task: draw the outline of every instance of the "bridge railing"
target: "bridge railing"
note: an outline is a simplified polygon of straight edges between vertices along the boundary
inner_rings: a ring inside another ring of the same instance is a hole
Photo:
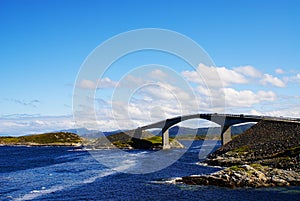
[[[228,117],[240,118],[244,118],[261,119],[277,120],[294,121],[300,121],[300,118],[286,117],[276,117],[272,116],[258,115],[254,115],[236,114],[229,114],[223,113],[225,114],[215,113],[201,113],[198,115],[211,116]],[[183,115],[183,117],[188,116],[192,116],[190,115]]]
[[[179,116],[171,118],[147,125],[140,127],[143,129],[147,129],[147,127],[154,127],[157,125],[161,125],[165,123],[169,120],[173,120],[178,118],[185,119],[191,116],[199,116],[221,117],[228,118],[226,117],[236,118],[240,118],[251,119],[255,120],[256,123],[258,119],[259,120],[268,120],[285,121],[300,122],[300,118],[282,117],[267,116],[259,115],[254,115],[236,114],[228,114],[210,113],[198,113],[200,114],[196,114]],[[162,126],[161,126],[159,127],[164,127]]]

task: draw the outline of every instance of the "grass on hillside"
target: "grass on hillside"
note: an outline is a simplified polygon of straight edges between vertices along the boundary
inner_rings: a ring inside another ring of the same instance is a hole
[[[152,143],[153,144],[162,144],[162,137],[158,136],[154,136],[149,138],[143,139],[146,140]]]
[[[75,134],[71,133],[59,132],[55,133],[50,133],[33,135],[17,137],[0,137],[0,143],[3,144],[22,144],[31,143],[42,144],[61,143],[77,143],[81,142],[81,140],[79,136]]]

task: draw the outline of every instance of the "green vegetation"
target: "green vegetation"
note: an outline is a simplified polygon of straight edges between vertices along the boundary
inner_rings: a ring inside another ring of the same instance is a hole
[[[91,146],[97,148],[114,148],[116,147],[126,149],[154,149],[154,150],[162,148],[162,137],[160,136],[156,136],[152,134],[149,132],[143,132],[140,136],[136,136],[142,138],[138,138],[134,137],[135,135],[134,131],[128,131],[126,132],[122,132],[108,136],[105,138],[103,137],[96,140]],[[180,147],[181,144],[174,139],[173,138],[169,138],[170,142],[174,143],[174,144],[170,146],[176,147]]]
[[[119,148],[127,148],[130,144],[134,144],[133,143],[132,141],[124,142],[120,141],[116,141],[112,143],[114,145]]]
[[[240,154],[242,154],[249,151],[249,147],[246,145],[244,146],[242,146],[235,149],[232,151]]]
[[[152,137],[143,139],[150,142],[154,145],[162,145],[162,137],[160,136],[154,136]],[[170,143],[171,142],[175,139],[171,137],[169,139]]]
[[[107,137],[110,142],[114,145],[119,148],[125,148],[144,149],[149,149],[152,147],[159,145],[161,145],[161,137],[156,136],[152,136],[144,139],[140,139],[129,136],[134,134],[130,133],[129,131],[128,133],[124,132],[120,132],[122,133],[115,134]]]
[[[79,136],[75,134],[71,133],[61,132],[57,132],[55,133],[50,133],[34,135],[25,136],[17,137],[0,137],[0,144],[11,145],[50,145],[54,144],[56,145],[73,144],[77,144],[81,142],[81,140]]]
[[[257,170],[262,171],[264,171],[267,167],[268,166],[264,166],[260,164],[254,163],[252,164],[250,164],[250,166]]]
[[[249,174],[250,175],[254,173],[254,171],[250,169],[245,168],[243,165],[234,165],[236,166],[232,166],[228,168],[233,171],[245,172]],[[255,164],[250,164],[251,167],[259,171],[264,171],[267,167],[268,166],[263,166],[259,164],[257,164],[253,163]]]
[[[161,137],[155,136],[151,136],[150,134],[146,133],[143,134],[148,137],[144,138],[145,139],[140,139],[132,137],[133,133],[127,132],[120,132],[122,133],[115,134],[107,137],[108,140],[115,146],[119,148],[125,148],[144,149],[150,149],[156,146],[160,146],[161,144]],[[101,138],[99,139],[98,139],[96,144],[97,144],[98,147],[104,146],[105,147],[109,147],[109,145],[105,143],[105,139],[104,142]]]
[[[162,137],[158,136],[154,136],[149,138],[143,139],[150,142],[153,144],[161,144],[162,142]]]
[[[237,165],[229,167],[230,170],[237,171],[244,171],[244,169],[240,166],[242,165]]]
[[[220,135],[196,135],[190,134],[192,135],[178,135],[177,134],[176,139],[185,140],[219,140],[221,139]]]
[[[14,144],[19,142],[20,141],[19,138],[13,137],[0,137],[0,144]]]

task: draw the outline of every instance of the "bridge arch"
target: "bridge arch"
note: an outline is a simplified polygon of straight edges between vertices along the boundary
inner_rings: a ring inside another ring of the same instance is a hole
[[[222,145],[226,144],[227,143],[231,140],[231,133],[230,128],[232,125],[249,122],[257,122],[263,119],[259,116],[243,115],[219,114],[215,113],[213,114],[196,114],[190,115],[180,116],[173,118],[168,119],[158,122],[145,126],[138,128],[140,130],[138,133],[142,131],[142,130],[146,130],[154,128],[159,128],[160,130],[161,128],[163,149],[168,149],[170,148],[169,139],[169,134],[168,130],[173,126],[181,122],[192,119],[203,119],[214,122],[215,123],[220,125],[221,127],[221,137]]]

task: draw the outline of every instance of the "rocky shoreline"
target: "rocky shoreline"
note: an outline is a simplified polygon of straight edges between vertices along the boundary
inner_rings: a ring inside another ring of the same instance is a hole
[[[235,138],[230,142],[211,154],[204,163],[213,166],[220,166],[226,168],[217,172],[207,175],[187,176],[177,180],[176,183],[183,183],[193,185],[211,185],[234,188],[237,187],[264,187],[287,186],[300,186],[300,123],[268,121],[261,121],[248,130]]]
[[[262,166],[258,164],[253,164],[249,165],[241,165],[229,167],[215,173],[209,175],[189,176],[181,178],[175,182],[182,183],[193,185],[213,185],[217,186],[233,188],[240,187],[252,187],[256,188],[261,187],[289,186],[300,185],[300,175],[298,172],[279,169],[275,168],[271,168],[266,166]]]

